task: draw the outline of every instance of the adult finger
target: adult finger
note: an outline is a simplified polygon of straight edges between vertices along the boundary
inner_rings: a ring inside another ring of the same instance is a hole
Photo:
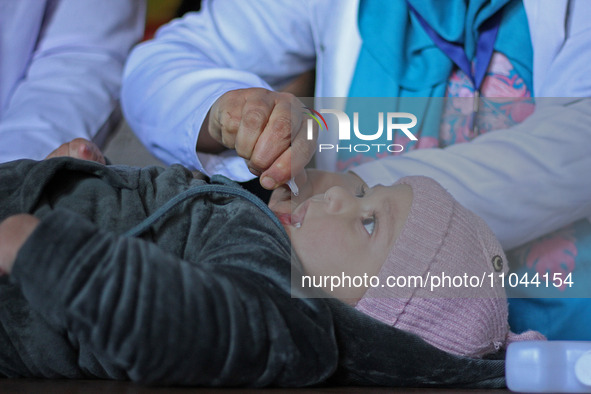
[[[309,163],[315,152],[316,146],[316,140],[317,134],[315,131],[313,139],[308,140],[306,131],[302,125],[298,130],[289,148],[283,152],[261,176],[261,185],[266,188],[271,190],[285,183],[292,178],[293,174],[299,174],[304,171],[305,166]]]
[[[272,210],[275,205],[288,201],[294,202],[298,204],[304,201],[308,198],[312,196],[310,185],[308,183],[306,170],[293,177],[298,188],[297,196],[287,184],[285,184],[275,189],[271,195],[268,205]]]
[[[259,170],[261,173],[267,170],[276,160],[281,155],[290,147],[292,136],[295,129],[299,128],[301,121],[301,115],[295,118],[292,114],[292,95],[288,94],[280,93],[275,103],[268,121],[265,128],[257,141],[249,161],[249,167]]]
[[[235,148],[238,155],[248,161],[252,158],[257,142],[260,138],[270,119],[274,108],[274,99],[267,93],[272,93],[268,91],[248,99],[242,109],[241,121],[236,135],[235,144]],[[250,169],[256,175],[260,175],[260,168],[254,167]]]
[[[235,141],[240,125],[242,113],[242,109],[246,100],[243,90],[227,91],[215,101],[210,110],[209,122],[208,127],[208,131],[212,138],[223,145],[227,148],[231,149],[235,149]]]

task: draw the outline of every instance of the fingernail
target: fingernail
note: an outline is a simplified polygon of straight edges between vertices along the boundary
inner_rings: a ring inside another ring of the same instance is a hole
[[[249,167],[249,171],[254,175],[256,176],[260,176],[261,172],[258,170],[251,167]]]
[[[265,188],[270,190],[275,188],[276,186],[276,181],[270,177],[266,176],[268,177],[263,177],[261,180],[261,185]]]

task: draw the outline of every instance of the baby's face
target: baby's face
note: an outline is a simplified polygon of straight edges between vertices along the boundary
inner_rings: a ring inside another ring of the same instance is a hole
[[[307,275],[318,277],[328,275],[370,276],[378,274],[404,225],[412,204],[412,189],[409,185],[400,184],[389,187],[378,186],[356,193],[339,186],[332,187],[326,193],[314,196],[303,202],[292,211],[291,220],[284,220],[284,225],[291,239],[293,247],[302,263]],[[365,292],[366,287],[339,287],[332,292],[333,296],[353,304],[357,302]]]

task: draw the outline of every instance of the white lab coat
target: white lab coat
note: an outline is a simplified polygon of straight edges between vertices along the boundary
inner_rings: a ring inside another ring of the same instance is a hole
[[[41,159],[61,144],[76,137],[99,138],[98,134],[107,127],[112,116],[118,109],[122,69],[129,50],[142,38],[145,15],[145,0],[0,0],[0,163],[21,158]]]
[[[191,14],[162,28],[154,41],[142,44],[133,51],[126,66],[122,96],[123,109],[132,128],[151,151],[166,163],[179,163],[211,173],[221,173],[237,180],[253,178],[242,160],[231,152],[216,156],[194,153],[198,134],[207,111],[219,96],[228,90],[252,87],[278,88],[303,71],[316,68],[316,97],[343,97],[347,95],[361,42],[357,28],[357,0],[330,0],[266,1],[216,0],[204,3],[202,13]],[[591,91],[591,9],[581,0],[524,0],[534,48],[533,80],[536,97],[565,97],[560,103],[539,103],[535,113],[520,125],[480,136],[473,142],[442,149],[420,150],[362,165],[353,170],[371,186],[379,183],[389,184],[406,175],[424,175],[434,177],[462,203],[484,218],[506,248],[512,248],[574,221],[591,215],[591,102],[579,98],[589,96]],[[317,163],[322,169],[334,170],[336,158],[324,154]],[[334,133],[320,133],[322,142],[333,142]]]

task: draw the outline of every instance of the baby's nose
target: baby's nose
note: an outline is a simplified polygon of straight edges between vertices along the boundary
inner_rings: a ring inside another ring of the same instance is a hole
[[[327,208],[328,212],[334,214],[343,212],[351,209],[355,203],[355,198],[351,192],[344,188],[339,186],[334,186],[326,191],[324,198],[327,203]]]

